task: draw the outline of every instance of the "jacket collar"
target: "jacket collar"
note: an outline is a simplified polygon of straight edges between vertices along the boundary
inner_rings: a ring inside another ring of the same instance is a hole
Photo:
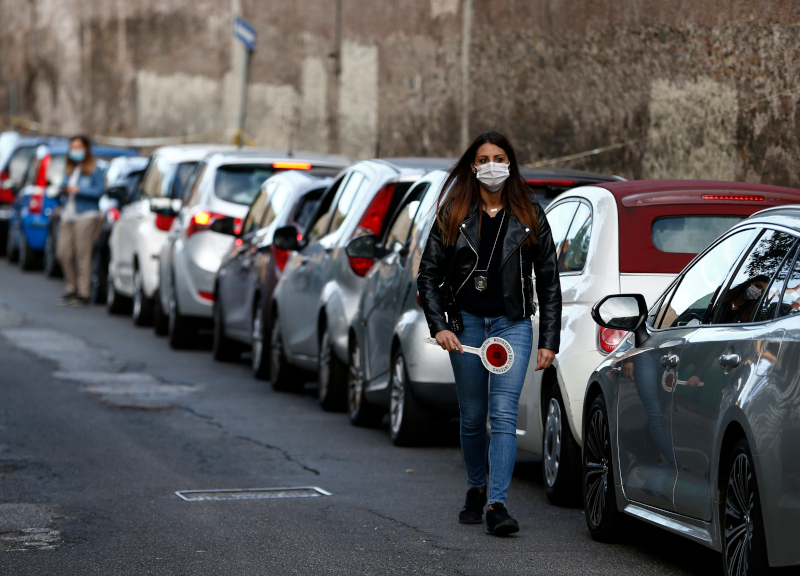
[[[510,211],[506,211],[507,226],[501,252],[501,266],[508,258],[525,239],[529,235],[530,231],[528,227],[519,221]],[[477,251],[480,244],[479,225],[481,214],[480,208],[475,205],[462,224],[461,229],[471,246]]]

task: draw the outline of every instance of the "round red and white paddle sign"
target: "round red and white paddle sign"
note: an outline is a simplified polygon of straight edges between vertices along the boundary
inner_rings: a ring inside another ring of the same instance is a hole
[[[489,337],[482,345],[480,351],[480,357],[485,367],[491,372],[497,374],[502,374],[508,371],[512,367],[514,359],[514,353],[510,344],[502,338],[498,337]]]

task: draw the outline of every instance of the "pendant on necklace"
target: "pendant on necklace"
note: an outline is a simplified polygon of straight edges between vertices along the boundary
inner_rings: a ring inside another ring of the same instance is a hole
[[[495,212],[499,210],[499,208],[492,208],[494,209],[489,209],[489,212]]]
[[[488,276],[479,275],[474,277],[475,289],[479,292],[484,292],[488,287]]]

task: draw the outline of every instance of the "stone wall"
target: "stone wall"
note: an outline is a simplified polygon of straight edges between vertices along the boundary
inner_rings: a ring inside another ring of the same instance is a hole
[[[337,152],[357,157],[412,155],[455,156],[479,131],[492,128],[509,134],[525,162],[544,161],[627,141],[629,145],[556,165],[612,172],[627,177],[697,177],[745,180],[800,186],[800,108],[800,5],[789,0],[617,0],[294,0],[0,0],[0,122],[7,126],[14,85],[21,118],[40,122],[45,129],[66,134],[81,129],[98,134],[133,136],[176,136],[200,134],[209,139],[229,140],[236,125],[244,51],[231,35],[232,19],[239,13],[258,30],[258,45],[251,61],[246,136],[260,146]]]

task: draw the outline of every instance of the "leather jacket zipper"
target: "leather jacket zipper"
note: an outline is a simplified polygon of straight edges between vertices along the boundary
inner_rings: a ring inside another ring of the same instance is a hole
[[[469,238],[464,232],[464,228],[465,224],[462,223],[461,227],[459,229],[460,232],[464,237],[468,244],[475,254],[476,260],[474,265],[470,273],[458,289],[455,294],[458,294],[463,287],[474,272],[477,267],[479,257],[478,252],[472,244]]]
[[[518,243],[512,250],[504,260],[502,261],[500,266],[502,267],[505,263],[511,256],[516,249],[520,247],[531,231],[527,227],[526,229],[526,233]]]

